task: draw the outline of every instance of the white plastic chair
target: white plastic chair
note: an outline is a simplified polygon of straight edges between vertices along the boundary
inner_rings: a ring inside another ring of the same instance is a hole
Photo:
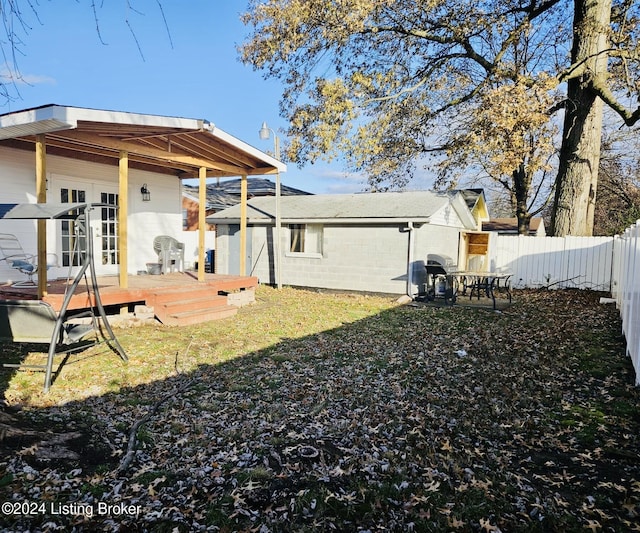
[[[161,235],[154,238],[153,247],[154,245],[154,250],[158,255],[158,259],[162,266],[162,273],[166,274],[169,269],[172,273],[176,267],[179,272],[184,272],[184,243],[178,241],[173,237],[165,235]]]

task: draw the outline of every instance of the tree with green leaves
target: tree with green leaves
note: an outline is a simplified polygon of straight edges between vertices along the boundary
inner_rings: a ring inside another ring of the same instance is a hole
[[[620,99],[625,90],[637,95],[637,5],[629,0],[570,0],[490,0],[483,2],[464,0],[252,0],[243,20],[253,31],[241,48],[242,60],[285,83],[280,109],[289,122],[287,155],[291,160],[301,163],[344,156],[351,169],[367,173],[372,188],[405,185],[428,154],[437,149],[459,163],[479,166],[512,191],[515,211],[524,221],[530,213],[528,202],[536,191],[532,178],[548,171],[554,114],[565,109],[555,189],[554,234],[588,234],[592,232],[603,104],[610,106],[630,126],[639,119],[640,110],[626,108]],[[523,94],[528,105],[522,107]]]

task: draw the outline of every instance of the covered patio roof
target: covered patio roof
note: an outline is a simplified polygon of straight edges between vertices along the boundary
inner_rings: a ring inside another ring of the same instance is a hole
[[[204,239],[206,178],[241,177],[242,185],[241,205],[246,213],[247,189],[247,176],[275,174],[286,171],[286,165],[265,153],[221,130],[207,120],[183,118],[64,106],[51,104],[0,115],[0,146],[31,151],[35,155],[37,204],[47,203],[46,182],[46,160],[48,156],[57,156],[117,167],[119,184],[118,215],[119,276],[121,287],[126,288],[128,281],[127,226],[129,169],[136,169],[173,176],[177,179],[198,178],[200,189],[198,280],[204,280]],[[38,256],[40,265],[46,262],[46,228],[43,221],[38,221]],[[46,270],[38,275],[38,293],[41,298],[46,293]],[[246,216],[241,223],[241,249],[246,249]],[[240,274],[245,274],[245,254],[240,255]]]
[[[246,143],[221,130],[207,120],[160,116],[72,107],[51,104],[35,108],[0,115],[0,145],[33,151],[38,135],[46,135],[47,154],[118,166],[121,151],[127,151],[129,160],[129,167],[154,172],[174,175],[179,178],[198,178],[199,168],[207,168],[207,177],[262,175],[286,171],[286,165]]]

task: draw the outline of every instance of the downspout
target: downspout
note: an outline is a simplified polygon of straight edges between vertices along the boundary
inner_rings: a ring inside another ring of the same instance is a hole
[[[408,236],[407,270],[407,279],[406,294],[413,300],[412,288],[413,282],[413,271],[414,249],[414,242],[415,238],[414,231],[415,229],[412,221],[409,221],[407,226]]]

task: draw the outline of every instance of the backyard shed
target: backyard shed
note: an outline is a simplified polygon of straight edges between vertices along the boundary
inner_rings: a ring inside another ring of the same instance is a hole
[[[282,197],[280,208],[282,228],[279,237],[281,256],[275,257],[275,199],[271,197],[254,198],[247,203],[247,273],[258,277],[262,283],[275,284],[275,261],[279,261],[282,284],[305,287],[378,292],[396,294],[416,294],[424,280],[427,256],[433,254],[451,259],[454,264],[466,264],[465,250],[460,249],[460,233],[479,230],[480,222],[475,219],[462,192],[407,191],[401,192],[295,196]],[[234,206],[207,217],[207,222],[216,224],[216,271],[225,274],[237,273],[239,266],[239,226],[241,219],[240,206]]]

